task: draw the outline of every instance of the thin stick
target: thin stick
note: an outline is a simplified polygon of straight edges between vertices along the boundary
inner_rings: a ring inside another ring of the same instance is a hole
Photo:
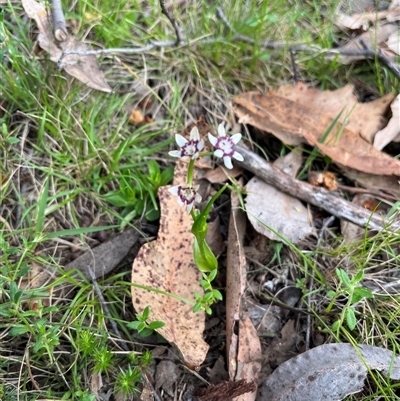
[[[320,52],[329,55],[339,54],[352,56],[354,55],[363,56],[366,58],[378,58],[396,77],[400,79],[400,69],[398,65],[393,62],[383,53],[381,49],[377,51],[373,50],[360,40],[361,45],[364,49],[343,49],[339,48],[335,49],[325,49],[315,46],[310,46],[303,44],[294,44],[275,42],[265,42],[259,43],[260,47],[268,49],[277,49],[288,48],[292,51]],[[217,16],[232,33],[234,34],[233,39],[242,41],[253,44],[257,44],[257,41],[247,36],[241,34],[236,31],[229,22],[221,8],[217,8]]]
[[[171,23],[175,31],[176,38],[175,45],[176,46],[177,46],[182,42],[182,38],[181,38],[178,25],[175,20],[171,15],[167,9],[166,5],[164,0],[159,0],[162,11],[162,12],[168,19]]]
[[[295,57],[295,53],[291,47],[290,50],[290,55],[292,67],[293,73],[293,78],[294,84],[296,84],[300,81],[300,77],[298,73]]]
[[[116,335],[121,339],[122,339],[122,337],[114,320],[112,316],[106,303],[102,293],[99,287],[95,276],[93,271],[89,265],[87,267],[88,274],[91,280],[92,284],[99,299],[105,314],[109,320],[111,324],[113,330]],[[129,349],[124,340],[121,342],[121,346],[125,351],[129,351]]]
[[[61,0],[51,0],[51,12],[53,24],[53,28],[54,36],[57,41],[62,42],[66,40],[68,36],[68,32],[66,27],[66,23],[64,15],[62,8]]]
[[[286,174],[250,150],[236,145],[234,149],[244,156],[244,161],[237,161],[235,162],[262,179],[269,184],[292,196],[316,206],[339,218],[347,220],[359,226],[364,227],[374,230],[381,230],[385,229],[392,232],[400,229],[400,223],[396,222],[389,224],[384,221],[382,217],[367,210],[361,207],[343,199],[324,188],[316,187],[302,181],[297,180]]]
[[[377,57],[382,64],[386,65],[391,72],[398,78],[400,79],[400,70],[399,66],[394,63],[386,56],[382,50],[382,49],[377,50],[379,51],[375,51],[370,47],[369,47],[363,39],[360,39],[359,42],[365,51],[371,52],[370,53],[370,57]]]

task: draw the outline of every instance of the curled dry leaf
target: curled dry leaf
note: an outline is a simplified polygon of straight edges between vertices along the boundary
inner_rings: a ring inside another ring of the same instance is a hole
[[[199,283],[201,275],[193,261],[193,236],[190,231],[192,226],[192,220],[186,209],[179,206],[174,196],[168,192],[168,187],[161,187],[159,191],[159,196],[161,212],[160,227],[157,240],[142,246],[133,264],[132,271],[132,283],[151,287],[194,301],[194,292],[202,293]],[[149,321],[163,321],[165,326],[157,330],[166,340],[176,345],[181,352],[186,365],[191,368],[195,368],[201,365],[206,355],[208,348],[202,337],[205,321],[204,312],[192,313],[192,306],[169,296],[154,292],[132,287],[132,298],[135,309],[140,313],[150,304],[151,310]]]
[[[356,131],[352,131],[338,122],[333,128],[322,144],[319,140],[333,122],[333,118],[338,116],[343,105],[334,117],[330,117],[327,111],[332,105],[319,96],[319,107],[311,109],[299,103],[303,96],[311,107],[310,97],[306,95],[308,91],[306,87],[298,85],[292,94],[285,86],[277,97],[274,91],[265,95],[255,92],[248,92],[240,95],[233,99],[237,105],[236,112],[240,118],[246,116],[250,124],[265,131],[272,133],[284,142],[293,145],[297,145],[303,142],[307,142],[311,145],[316,146],[336,163],[361,171],[378,175],[400,175],[400,161],[388,155],[377,150],[359,135],[367,137],[371,132],[375,132],[384,127],[385,121],[382,116],[375,113],[370,113],[370,118],[366,115],[374,106],[379,108],[383,113],[394,97],[390,94],[383,98],[365,105],[356,112],[357,105],[349,118],[364,122]],[[289,96],[297,99],[296,101],[286,98]],[[331,91],[331,95],[335,97],[335,91]],[[354,122],[354,128],[358,123]]]
[[[379,347],[364,345],[360,345],[356,351],[351,344],[328,344],[317,347],[289,360],[278,367],[267,379],[260,388],[257,400],[262,401],[313,401],[317,400],[332,401],[341,400],[348,395],[361,391],[364,385],[364,381],[367,376],[368,369],[380,371],[384,376],[390,375],[391,380],[400,380],[400,358],[389,351]]]
[[[246,222],[245,215],[239,208],[239,199],[236,192],[231,192],[231,203],[232,205],[229,225],[227,255],[227,268],[226,313],[227,317],[226,326],[226,333],[228,370],[231,381],[235,379],[237,371],[238,337],[234,330],[235,326],[239,320],[241,307],[241,298],[245,290],[246,282],[246,260],[243,248],[243,237],[245,233]]]
[[[307,208],[297,199],[285,193],[266,183],[257,177],[253,177],[246,185],[247,194],[246,199],[246,211],[249,219],[255,230],[273,240],[282,241],[281,235],[295,244],[309,235],[315,234],[315,230],[310,223]],[[291,176],[295,176],[302,161],[301,154],[294,151],[286,156],[277,160],[274,165]],[[270,228],[280,234],[280,236],[274,233]]]
[[[375,50],[381,48],[383,51],[385,46],[384,44],[393,33],[398,32],[398,25],[394,23],[388,24],[381,24],[372,27],[366,32],[352,39],[344,45],[338,48],[342,50],[353,50],[355,51],[364,49],[360,41],[362,41],[367,47]],[[333,59],[333,58],[343,64],[349,64],[355,61],[365,59],[365,55],[360,55],[354,54],[350,55],[346,54],[339,54],[334,56],[330,55],[326,57],[329,59]],[[394,54],[390,52],[385,52],[387,57],[394,58]]]
[[[389,49],[398,55],[400,55],[400,36],[398,32],[392,32],[394,33],[390,34],[386,43]]]
[[[55,40],[50,23],[50,18],[44,5],[33,0],[22,0],[22,4],[28,16],[36,21],[39,30],[38,41],[41,48],[50,54],[50,59],[54,62],[58,62],[63,52],[68,50],[83,51],[92,50],[91,47],[81,42],[69,34],[65,41],[59,42]],[[68,74],[74,77],[90,87],[105,92],[112,92],[111,88],[105,80],[103,73],[100,70],[97,60],[95,56],[79,56],[75,54],[64,56],[62,63],[63,67]]]
[[[227,296],[226,300],[227,320],[226,326],[227,336],[227,354],[229,375],[231,380],[240,381],[244,380],[254,382],[257,380],[261,367],[260,358],[261,350],[261,346],[259,338],[253,324],[242,308],[241,301],[245,289],[246,279],[246,261],[243,246],[243,241],[246,222],[245,215],[239,208],[239,201],[237,193],[232,192],[232,209],[230,218],[228,238],[227,281]],[[253,390],[234,398],[238,401],[254,401],[256,396],[255,387]],[[237,323],[239,324],[238,334],[235,334],[234,328]]]
[[[231,177],[235,178],[239,176],[243,173],[243,168],[235,164],[232,169],[227,169],[224,165],[220,165],[216,168],[212,170],[207,171],[202,178],[206,179],[207,180],[211,183],[223,183],[229,180],[230,176]]]
[[[239,321],[239,337],[237,361],[237,370],[236,380],[243,380],[256,382],[261,371],[261,362],[260,358],[261,354],[261,344],[258,336],[257,331],[249,317],[245,315],[242,315]],[[255,387],[252,392],[248,392],[239,396],[234,400],[238,401],[255,401],[257,393]]]
[[[400,140],[400,95],[398,95],[392,103],[391,106],[392,113],[392,117],[386,127],[381,130],[377,132],[374,138],[374,147],[379,150],[383,149],[386,145],[392,141],[399,142]]]

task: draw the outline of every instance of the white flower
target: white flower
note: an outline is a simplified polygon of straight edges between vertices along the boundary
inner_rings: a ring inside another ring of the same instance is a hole
[[[204,141],[200,139],[200,135],[197,126],[194,126],[190,133],[190,137],[189,141],[185,139],[182,135],[176,133],[175,138],[176,142],[180,148],[180,150],[169,151],[169,155],[173,157],[178,157],[180,158],[188,156],[192,159],[198,158],[199,154],[204,147]]]
[[[199,203],[202,198],[197,192],[199,185],[192,187],[184,187],[179,185],[172,187],[167,190],[173,195],[178,197],[178,204],[181,206],[185,205],[188,213],[190,212],[193,207],[195,202]]]
[[[233,167],[231,159],[232,157],[237,160],[242,161],[244,160],[243,156],[239,153],[234,150],[233,147],[235,145],[241,140],[241,134],[239,133],[230,136],[226,134],[224,126],[221,123],[218,127],[218,138],[214,136],[210,133],[208,133],[208,137],[210,142],[216,149],[214,153],[215,157],[222,157],[225,165],[228,169],[232,169]]]

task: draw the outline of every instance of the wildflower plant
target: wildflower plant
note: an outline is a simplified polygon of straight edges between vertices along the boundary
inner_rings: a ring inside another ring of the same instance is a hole
[[[215,278],[217,273],[218,263],[217,259],[210,248],[205,239],[208,230],[207,221],[208,216],[214,203],[227,187],[227,184],[220,189],[211,199],[202,212],[196,209],[195,205],[201,201],[201,197],[198,193],[199,186],[193,184],[193,177],[195,160],[201,157],[208,156],[212,153],[215,157],[222,158],[226,168],[233,169],[232,158],[240,161],[244,160],[242,155],[234,150],[234,146],[241,140],[241,134],[237,133],[231,136],[226,133],[224,126],[220,124],[217,129],[218,133],[218,138],[208,132],[208,138],[211,145],[215,148],[213,152],[202,152],[205,146],[204,142],[201,138],[197,126],[193,127],[189,136],[189,140],[178,134],[175,135],[176,142],[180,149],[168,152],[170,156],[181,158],[189,158],[189,163],[186,184],[170,187],[169,192],[177,197],[178,205],[186,207],[187,212],[190,213],[193,219],[193,225],[191,231],[195,238],[193,248],[194,261],[196,265],[203,274],[203,278],[200,283],[204,290],[204,295],[195,294],[196,302],[194,307],[194,311],[204,310],[206,313],[211,314],[211,305],[222,298],[221,292],[213,288],[211,283]]]

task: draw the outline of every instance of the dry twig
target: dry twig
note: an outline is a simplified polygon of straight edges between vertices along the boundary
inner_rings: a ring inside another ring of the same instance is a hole
[[[347,220],[361,227],[367,227],[372,230],[387,230],[392,232],[400,229],[400,222],[395,222],[390,224],[384,221],[382,217],[376,214],[372,214],[370,211],[343,199],[324,188],[316,187],[308,183],[297,180],[286,174],[250,150],[239,146],[235,146],[236,150],[243,155],[245,161],[237,161],[237,163],[263,180],[267,183],[288,194],[320,208],[339,218]]]
[[[61,0],[51,0],[51,12],[53,24],[53,28],[54,36],[57,41],[62,42],[66,40],[68,36],[68,32],[66,27],[66,23],[64,15],[62,8]]]

